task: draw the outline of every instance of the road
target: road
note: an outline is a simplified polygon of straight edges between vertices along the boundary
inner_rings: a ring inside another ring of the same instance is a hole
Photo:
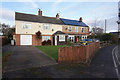
[[[114,67],[115,67],[116,74],[119,80],[120,80],[120,45],[118,45],[115,47],[114,48],[112,51],[112,55],[114,63]]]

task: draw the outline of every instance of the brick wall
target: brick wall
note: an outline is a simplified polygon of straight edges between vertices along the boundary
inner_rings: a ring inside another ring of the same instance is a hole
[[[20,45],[20,34],[16,34],[16,45]]]
[[[83,27],[84,28],[84,32],[81,32],[81,28],[83,28],[80,26],[78,26],[78,31],[79,32],[75,32],[75,27],[77,27],[77,26],[72,26],[72,32],[69,32],[68,29],[69,26],[65,26],[67,25],[63,26],[62,27],[62,31],[66,33],[73,34],[87,34],[85,35],[89,34],[89,27]],[[67,27],[67,31],[66,29]]]
[[[36,36],[36,35],[32,35],[32,45],[42,45],[42,36],[41,39],[37,39]]]
[[[92,43],[86,46],[71,47],[63,47],[58,49],[58,62],[61,63],[76,63],[80,62],[85,63],[91,59],[95,52],[96,51],[99,49],[100,43],[98,42],[94,42],[96,43]]]
[[[42,36],[41,39],[38,39],[37,40],[36,35],[32,35],[32,45],[42,45]],[[16,34],[15,36],[16,40],[16,44],[17,46],[20,45],[20,34]],[[51,45],[53,45],[53,39],[51,35],[48,36],[51,36]],[[45,35],[43,36],[47,36],[49,35]]]

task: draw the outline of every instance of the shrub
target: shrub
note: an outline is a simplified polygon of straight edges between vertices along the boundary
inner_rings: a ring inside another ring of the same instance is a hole
[[[112,35],[112,43],[118,43],[119,39],[117,35]]]
[[[37,32],[36,33],[36,37],[37,39],[41,39],[41,32],[39,31]]]
[[[51,40],[47,40],[47,45],[51,45]]]
[[[47,40],[46,42],[46,40],[42,42],[42,45],[51,45],[51,40]]]
[[[42,42],[42,45],[44,45],[48,42],[46,40]]]

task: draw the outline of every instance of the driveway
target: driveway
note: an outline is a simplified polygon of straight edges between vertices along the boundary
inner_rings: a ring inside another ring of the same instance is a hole
[[[51,59],[47,56],[44,54],[39,50],[33,46],[12,46],[8,45],[4,47],[3,48],[3,52],[10,51],[14,52],[13,53],[13,54],[7,64],[5,68],[4,72],[15,71],[21,69],[30,68],[35,67],[39,67],[48,65],[52,65],[56,64],[56,61],[55,61]]]

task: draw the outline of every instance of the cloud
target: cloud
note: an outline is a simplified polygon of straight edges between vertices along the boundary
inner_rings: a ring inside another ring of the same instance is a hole
[[[5,8],[0,8],[0,22],[3,23],[11,25],[11,26],[15,24],[15,12],[9,9]]]
[[[108,18],[107,21],[107,26],[106,30],[107,32],[118,31],[118,24],[117,23],[118,17],[116,16],[117,17]],[[95,26],[99,26],[99,27],[104,29],[105,31],[105,19],[101,19],[97,20],[98,22],[99,23]],[[87,20],[84,22],[90,26],[90,31],[92,27],[95,27],[93,26],[95,22],[95,20],[93,19],[91,20]]]
[[[109,3],[109,5],[107,5],[107,3],[104,4],[101,4],[101,6],[99,6],[93,9],[93,10],[91,10],[90,14],[94,14],[94,15],[91,15],[92,17],[96,17],[97,16],[99,18],[115,17],[115,15],[117,15],[118,9],[117,9],[117,3],[112,4],[112,3]],[[110,5],[111,4],[111,5]]]
[[[14,11],[11,10],[6,8],[0,8],[0,16],[1,14],[0,18],[2,19],[9,20],[14,20],[15,18],[14,13],[15,15]]]
[[[62,2],[118,2],[120,0],[65,0]],[[32,0],[4,0],[1,2],[15,2],[19,1],[24,2],[32,2]],[[54,0],[34,0],[37,2],[57,2]]]
[[[38,5],[34,2],[36,1],[32,0],[32,2],[30,2],[31,4],[34,8],[38,8]]]
[[[53,3],[51,12],[54,13],[60,11],[58,10],[58,6],[61,2],[62,3],[63,0],[55,0],[57,1]],[[57,10],[59,11],[56,11]]]
[[[30,5],[34,8],[38,8],[38,6],[35,0],[23,0],[25,1],[21,0],[16,0],[16,2],[26,2],[28,4],[32,4]]]

